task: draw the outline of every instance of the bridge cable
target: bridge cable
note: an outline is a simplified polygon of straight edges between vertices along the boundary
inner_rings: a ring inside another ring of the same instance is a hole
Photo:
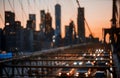
[[[15,9],[15,0],[13,0],[13,6],[15,15],[16,14]],[[18,20],[18,16],[15,16],[17,20]]]
[[[118,17],[119,21],[119,28],[120,26],[120,0],[118,0],[118,4],[119,10],[119,19]]]
[[[28,14],[30,11],[30,7],[31,9],[30,4],[29,0],[27,0],[28,6]]]
[[[8,0],[8,2],[13,12],[14,13],[15,13],[15,9],[14,0],[13,1],[13,8],[12,5],[10,2],[10,0]],[[17,15],[16,17],[15,15],[16,19],[18,19]]]
[[[13,12],[14,12],[14,7],[13,9],[12,5],[9,0],[8,1],[8,2]]]
[[[3,16],[6,16],[4,15],[5,9],[5,0],[3,0]],[[1,11],[0,16],[1,20],[4,26],[4,18],[3,18],[1,13],[2,13]]]
[[[22,1],[19,0],[19,2],[21,6],[22,11],[24,14],[27,19],[27,16],[24,10],[23,6]]]
[[[3,10],[5,13],[5,0],[3,0]]]
[[[36,3],[36,0],[32,0],[34,1],[34,13],[36,9],[35,5]],[[37,5],[36,4],[36,6],[37,6]]]
[[[26,19],[27,17],[27,16],[24,10],[23,6],[22,1],[19,0],[20,6],[21,4],[22,15],[23,21],[22,19],[23,23],[23,27],[24,25],[24,18],[23,14],[24,14]]]
[[[3,24],[4,26],[4,21],[0,12],[0,17]]]

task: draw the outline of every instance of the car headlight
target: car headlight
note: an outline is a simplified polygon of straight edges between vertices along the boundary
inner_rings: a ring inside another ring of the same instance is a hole
[[[88,73],[85,73],[85,76],[88,77]]]
[[[70,74],[71,73],[67,73],[68,77]]]
[[[59,75],[60,77],[62,73],[59,73]]]
[[[78,77],[79,75],[79,73],[77,73],[74,75]]]

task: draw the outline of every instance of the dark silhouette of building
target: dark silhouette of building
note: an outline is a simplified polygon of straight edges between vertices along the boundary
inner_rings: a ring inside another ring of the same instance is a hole
[[[80,8],[79,6],[78,11],[77,21],[78,29],[78,37],[80,40],[80,42],[85,42],[85,29],[84,16],[84,8]]]
[[[33,43],[34,47],[34,51],[40,51],[41,49],[41,40],[40,31],[35,31],[34,34],[34,45]]]
[[[35,31],[36,25],[36,15],[34,14],[29,14],[29,19],[27,21],[26,28],[24,30],[24,34],[25,32],[24,37],[24,41],[25,39],[24,46],[24,50],[27,51],[35,51],[35,43],[36,45],[35,41],[36,42],[35,38],[35,34],[36,30]]]
[[[25,28],[24,31],[24,35],[23,33],[24,37],[23,36],[24,40],[24,51],[33,51],[34,49],[34,45],[33,47],[34,41],[34,37],[33,39],[34,35],[33,36],[34,31],[33,30],[29,28]]]
[[[41,44],[42,46],[41,47],[45,49],[46,47],[46,49],[51,47],[52,41],[53,41],[54,29],[52,27],[52,18],[50,13],[48,11],[46,14],[44,10],[41,10],[41,18],[40,31],[40,40],[42,40]],[[43,39],[42,37],[43,35]]]
[[[49,12],[47,12],[45,16],[45,23],[46,27],[45,25],[45,31],[46,33],[50,32],[50,30],[52,27],[52,18]]]
[[[54,34],[54,29],[52,27],[52,18],[49,12],[47,12],[45,18],[45,32],[47,39],[47,40],[51,42],[52,40],[52,38]]]
[[[27,29],[32,29],[33,31],[33,21],[31,20],[27,20],[27,26],[26,24]]]
[[[19,49],[17,50],[23,51],[24,45],[23,32],[23,27],[21,26],[21,22],[19,21],[15,21],[15,26],[14,24],[15,28],[16,32],[15,30],[16,34],[16,46],[18,47],[15,47]]]
[[[40,12],[41,19],[40,30],[43,32],[45,32],[45,12],[46,11],[42,10]]]
[[[0,50],[2,50],[2,29],[0,29]]]
[[[5,11],[5,26],[10,26],[14,24],[15,22],[15,14],[13,12],[9,11]]]
[[[41,50],[42,49],[47,49],[51,47],[52,39],[53,41],[54,29],[52,27],[52,18],[49,12],[45,13],[45,10],[41,10],[40,13],[41,20],[40,18],[41,21],[40,26],[40,32],[38,34],[38,39],[40,39]]]
[[[68,26],[65,26],[65,45],[72,45],[74,41],[74,35],[76,35],[74,32],[74,23],[75,22],[71,21]]]
[[[60,46],[61,34],[61,8],[60,4],[56,4],[55,7],[55,27],[56,25],[55,34],[55,44],[56,46]]]
[[[36,26],[36,15],[34,14],[29,14],[29,21],[28,19],[27,24],[30,24],[26,26],[28,27],[27,28],[33,29],[35,32]]]
[[[20,22],[19,21],[15,21],[15,14],[13,12],[9,11],[5,11],[5,26],[3,30],[3,34],[5,38],[5,50],[9,51],[7,50],[13,50],[17,48],[18,50],[22,51],[23,49],[23,30],[22,32],[23,29]]]
[[[70,41],[70,37],[69,39],[70,35],[69,32],[70,32],[69,28],[70,29],[68,25],[66,25],[65,28],[65,40],[64,44],[67,45],[69,45]]]

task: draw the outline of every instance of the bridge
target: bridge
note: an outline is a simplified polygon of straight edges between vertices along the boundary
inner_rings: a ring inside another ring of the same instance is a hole
[[[109,46],[108,48],[109,45],[107,45],[99,43],[83,43],[85,44],[74,45],[57,48],[55,48],[31,53],[33,54],[19,56],[15,57],[14,57],[10,59],[1,60],[0,63],[0,76],[4,78],[4,77],[11,78],[17,78],[15,77],[21,78],[19,77],[27,78],[25,77],[30,78],[34,77],[41,78],[58,78],[58,72],[60,72],[59,70],[66,68],[74,68],[75,70],[79,68],[88,68],[92,69],[91,73],[92,73],[90,77],[92,78],[92,75],[95,71],[100,70],[105,71],[109,71],[106,73],[110,73],[107,76],[107,78],[119,78],[120,70],[120,66],[117,66],[116,63],[116,57],[111,50]],[[89,62],[93,64],[94,65],[86,66],[85,63]],[[97,62],[105,62],[105,65],[100,64],[102,65],[97,64]],[[82,63],[84,63],[81,65],[76,65],[77,62]],[[74,78],[74,75],[71,77]],[[111,75],[112,73],[112,77]]]

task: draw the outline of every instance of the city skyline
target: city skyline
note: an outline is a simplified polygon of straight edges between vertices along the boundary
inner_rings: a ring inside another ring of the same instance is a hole
[[[23,11],[25,12],[21,12],[20,10],[22,10],[21,7],[20,3],[18,3],[20,1],[14,1],[14,6],[15,6],[14,10],[16,15],[16,20],[21,21],[22,25],[22,26],[26,27],[26,20],[28,20],[28,14],[32,13],[33,15],[35,12],[36,16],[37,24],[36,22],[37,28],[37,30],[39,30],[40,18],[40,10],[45,10],[46,12],[49,11],[51,13],[53,21],[52,24],[52,25],[55,30],[55,6],[58,2],[61,6],[61,13],[62,11],[61,17],[62,15],[61,19],[62,31],[61,30],[62,34],[62,37],[64,37],[65,27],[65,25],[68,25],[71,19],[72,20],[75,22],[75,26],[77,27],[77,10],[78,6],[75,0],[69,0],[71,1],[65,0],[66,1],[60,0],[62,1],[58,0],[41,0],[37,1],[39,0],[32,1],[34,0],[29,0],[29,4],[30,5],[24,4],[28,2],[26,1],[20,0],[21,3],[22,1],[22,6],[24,6]],[[90,0],[92,1],[86,0],[80,0],[80,5],[85,8],[85,16],[94,36],[97,37],[102,38],[102,28],[110,28],[111,26],[110,20],[112,17],[112,0]],[[11,10],[12,12],[11,8],[7,8],[11,6],[9,5],[7,0],[5,0],[6,4],[5,2],[5,10]],[[0,8],[0,11],[3,19],[4,19],[4,15],[3,10],[4,12],[3,8]],[[0,28],[3,28],[4,26],[0,20]],[[87,28],[86,29],[86,36],[88,36],[89,32]],[[3,7],[3,0],[0,4],[1,4],[1,7]],[[31,9],[30,11],[30,7],[30,6],[34,6]],[[12,5],[13,7],[13,4],[11,0],[10,2]],[[19,11],[18,10],[17,8],[19,8]],[[37,4],[36,5],[36,6],[33,5]],[[18,4],[18,6],[16,5]],[[28,5],[29,7],[27,7]],[[23,16],[23,20],[22,18]],[[47,5],[44,5],[45,4]],[[68,10],[65,10],[66,9]],[[96,30],[98,31],[95,31]]]

